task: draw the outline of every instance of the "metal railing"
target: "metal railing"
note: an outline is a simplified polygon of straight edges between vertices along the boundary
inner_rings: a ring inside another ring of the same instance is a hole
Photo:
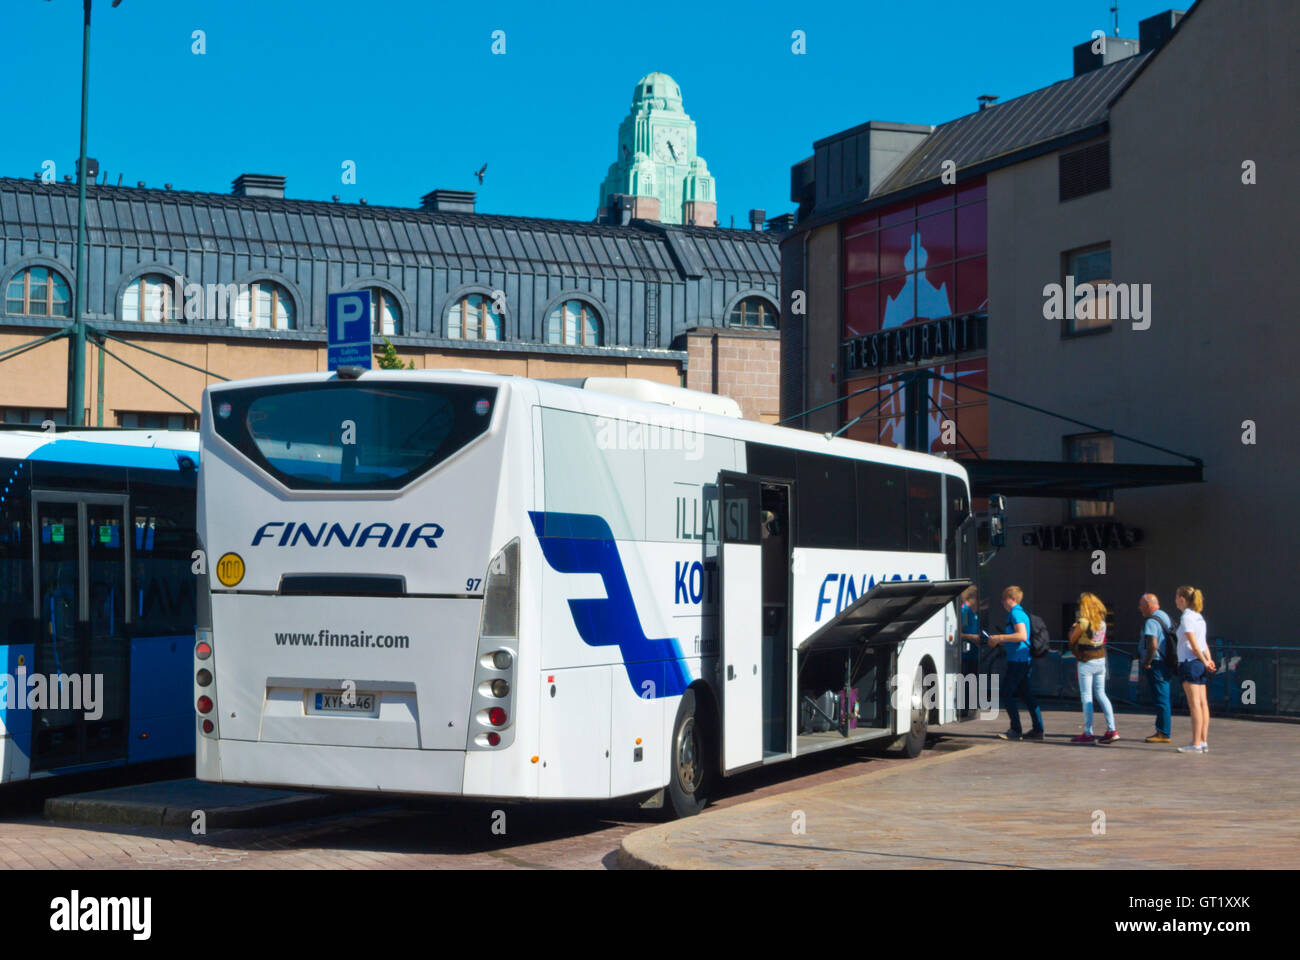
[[[1234,644],[1221,637],[1211,640],[1217,671],[1209,677],[1207,693],[1212,713],[1221,715],[1291,717],[1300,716],[1300,647],[1265,646]],[[1152,707],[1149,684],[1142,676],[1136,645],[1107,643],[1107,694],[1113,703],[1129,706]],[[1031,682],[1035,696],[1052,699],[1079,700],[1076,661],[1063,643],[1054,643],[1052,651],[1034,661]],[[981,647],[980,672],[1001,672],[1005,659],[1004,650]],[[1170,683],[1171,706],[1186,709],[1182,684],[1174,677]]]

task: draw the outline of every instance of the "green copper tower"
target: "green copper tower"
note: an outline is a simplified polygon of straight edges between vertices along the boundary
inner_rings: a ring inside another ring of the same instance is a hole
[[[669,75],[656,72],[641,78],[634,91],[630,113],[620,124],[618,135],[618,155],[600,189],[598,220],[615,219],[615,209],[620,203],[636,217],[675,224],[716,225],[716,186],[704,160],[696,154],[696,126],[683,109],[680,87]]]

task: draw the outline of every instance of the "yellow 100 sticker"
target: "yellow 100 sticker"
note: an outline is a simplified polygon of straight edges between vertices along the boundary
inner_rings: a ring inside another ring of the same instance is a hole
[[[241,556],[235,553],[226,553],[219,560],[216,567],[218,580],[226,587],[233,587],[242,581],[245,573],[245,565]]]

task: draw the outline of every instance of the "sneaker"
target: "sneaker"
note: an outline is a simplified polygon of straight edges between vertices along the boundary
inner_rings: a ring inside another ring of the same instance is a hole
[[[1084,733],[1071,738],[1070,743],[1093,743],[1097,738],[1091,734]]]
[[[1108,744],[1120,739],[1118,732],[1112,729],[1108,731],[1098,739],[1098,743]]]
[[[1176,751],[1186,753],[1200,753],[1205,751],[1202,746],[1198,744],[1189,744],[1187,745],[1178,747]]]
[[[1157,732],[1156,733],[1146,738],[1144,742],[1151,743],[1171,743],[1170,736]]]
[[[1022,736],[1022,739],[1040,741],[1044,739],[1044,730],[1040,729],[1038,730],[1032,730]]]
[[[1010,741],[1018,741],[1022,739],[1021,734],[1011,730],[1006,731],[997,735],[999,739]]]
[[[1204,753],[1208,753],[1209,751],[1208,743],[1199,743],[1200,752]]]

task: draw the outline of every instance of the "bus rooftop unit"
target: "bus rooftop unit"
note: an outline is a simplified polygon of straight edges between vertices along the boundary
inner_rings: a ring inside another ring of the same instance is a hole
[[[631,381],[550,382],[462,371],[351,372],[263,378],[210,386],[203,397],[198,533],[213,562],[200,592],[194,692],[198,775],[204,780],[291,787],[500,798],[662,798],[683,816],[700,810],[719,776],[825,749],[872,740],[917,754],[929,725],[957,721],[958,631],[954,599],[974,573],[974,526],[965,471],[946,459],[741,420],[731,400]]]

